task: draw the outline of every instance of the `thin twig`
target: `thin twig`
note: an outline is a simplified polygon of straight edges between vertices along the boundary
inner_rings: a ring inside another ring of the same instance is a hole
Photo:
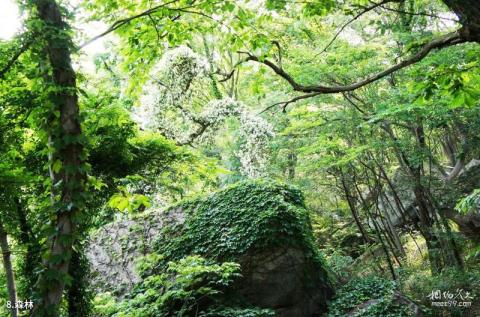
[[[372,10],[389,2],[393,2],[396,0],[385,0],[379,3],[375,3],[371,6],[369,7],[365,7],[364,10],[359,13],[342,25],[329,42],[324,48],[324,49],[314,56],[316,57],[322,54],[329,49],[329,48],[338,37],[348,25],[349,25],[365,14]]]
[[[279,102],[271,105],[267,107],[258,114],[261,114],[277,106],[282,105],[282,112],[286,112],[286,107],[290,104],[295,102],[299,100],[310,98],[322,94],[318,92],[314,92],[316,93],[312,93],[298,96],[291,99],[287,101]]]
[[[79,49],[81,49],[95,41],[100,38],[105,36],[114,31],[133,20],[142,17],[147,16],[157,11],[162,8],[164,8],[168,5],[179,1],[177,0],[174,0],[167,2],[154,7],[150,9],[140,13],[127,18],[121,19],[112,24],[108,29],[96,36],[95,36],[80,46]]]
[[[417,16],[424,16],[434,18],[451,21],[458,22],[456,23],[460,22],[459,20],[451,18],[445,17],[440,16],[423,12],[411,12],[397,9],[391,8],[384,6],[384,4],[382,4],[381,3],[380,8],[390,11],[403,14]]]

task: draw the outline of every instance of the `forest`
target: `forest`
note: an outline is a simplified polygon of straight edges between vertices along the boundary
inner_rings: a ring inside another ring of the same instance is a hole
[[[6,317],[371,317],[480,317],[480,8],[477,0],[0,0],[0,10],[5,12],[7,3],[18,11],[18,18],[3,12],[0,29],[7,30],[15,20],[20,25],[10,37],[0,37],[0,317]]]

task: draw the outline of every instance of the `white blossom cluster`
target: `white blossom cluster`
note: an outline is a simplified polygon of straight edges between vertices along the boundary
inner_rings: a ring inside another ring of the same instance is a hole
[[[269,139],[274,135],[272,126],[264,119],[249,112],[246,106],[230,97],[212,100],[207,103],[199,113],[193,110],[192,101],[192,90],[195,83],[208,77],[208,63],[205,58],[197,54],[187,47],[183,46],[166,52],[159,63],[152,71],[152,80],[145,85],[141,99],[141,106],[137,112],[138,120],[144,129],[148,129],[160,131],[166,136],[181,141],[187,140],[193,130],[194,122],[201,122],[208,127],[200,138],[195,142],[206,142],[213,137],[227,118],[234,117],[239,119],[241,144],[240,149],[236,154],[241,162],[242,172],[246,177],[255,178],[263,176],[265,172],[265,167],[268,160],[268,149]]]
[[[274,136],[273,127],[264,119],[248,111],[246,106],[239,102],[229,97],[223,99],[210,101],[202,114],[202,119],[210,124],[209,130],[214,132],[218,127],[222,123],[229,117],[237,117],[240,121],[240,136],[243,141],[238,152],[236,154],[240,160],[242,168],[242,173],[249,178],[258,178],[265,175],[265,170],[268,160],[268,148],[269,140]]]
[[[223,122],[226,118],[236,116],[234,117],[238,117],[241,113],[245,111],[244,105],[240,103],[229,97],[224,98],[212,100],[208,103],[203,111],[200,116],[206,122],[212,127],[217,125]]]
[[[194,52],[189,48],[185,46],[180,46],[174,49],[166,51],[154,70],[156,77],[165,85],[164,89],[168,89],[168,94],[173,99],[169,101],[173,103],[181,101],[189,91],[190,86],[197,77],[206,75],[208,72],[208,61],[198,54]]]
[[[151,79],[143,88],[143,92],[140,101],[141,106],[136,112],[136,116],[141,125],[145,129],[161,129],[164,134],[169,137],[177,138],[182,134],[181,121],[185,119],[191,119],[191,113],[187,111],[182,110],[184,105],[191,102],[192,85],[197,79],[205,77],[208,71],[208,63],[206,59],[185,46],[181,46],[165,52],[158,64],[153,68],[150,75]],[[181,118],[177,118],[177,114],[180,110]]]
[[[265,176],[267,163],[268,163],[268,149],[269,141],[274,135],[273,127],[264,119],[249,112],[243,112],[240,117],[241,129],[241,133],[245,141],[242,144],[237,154],[241,162],[243,174],[251,178],[257,178]]]

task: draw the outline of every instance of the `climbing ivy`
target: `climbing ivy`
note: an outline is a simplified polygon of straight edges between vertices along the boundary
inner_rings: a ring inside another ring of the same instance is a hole
[[[396,282],[372,276],[371,277],[357,278],[352,280],[340,289],[332,303],[328,306],[330,307],[328,317],[358,316],[365,317],[403,317],[412,316],[412,311],[408,306],[395,301],[394,296],[396,288]],[[364,303],[369,303],[369,305],[364,305]]]
[[[210,195],[205,198],[198,198],[182,202],[170,208],[166,213],[181,209],[186,215],[185,223],[167,226],[157,243],[157,252],[165,257],[163,261],[177,260],[188,254],[201,254],[217,260],[226,261],[234,260],[250,251],[258,251],[280,247],[295,247],[306,251],[308,256],[315,260],[319,264],[323,264],[322,256],[314,245],[309,216],[300,191],[291,187],[268,181],[244,181]]]

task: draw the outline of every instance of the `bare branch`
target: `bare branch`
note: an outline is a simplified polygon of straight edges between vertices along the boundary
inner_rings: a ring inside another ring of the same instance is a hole
[[[214,73],[217,74],[224,76],[224,78],[220,79],[219,82],[224,82],[228,80],[233,76],[235,72],[237,67],[242,64],[250,60],[249,59],[247,56],[247,58],[239,60],[233,65],[232,70],[228,73],[224,73],[220,70],[218,70]],[[244,53],[243,51],[242,53]]]
[[[418,16],[424,16],[434,18],[451,21],[457,22],[461,22],[457,19],[449,18],[423,12],[412,12],[396,9],[384,6],[384,4],[381,4],[380,7],[381,8],[385,10],[394,12],[407,15]]]
[[[272,41],[273,44],[277,47],[278,51],[278,64],[281,69],[282,67],[282,50],[279,42],[275,40],[276,41]]]
[[[151,21],[156,33],[157,37],[157,43],[160,43],[161,38],[162,38],[158,30],[157,24],[153,18],[151,14],[148,14],[148,16],[150,20]]]

